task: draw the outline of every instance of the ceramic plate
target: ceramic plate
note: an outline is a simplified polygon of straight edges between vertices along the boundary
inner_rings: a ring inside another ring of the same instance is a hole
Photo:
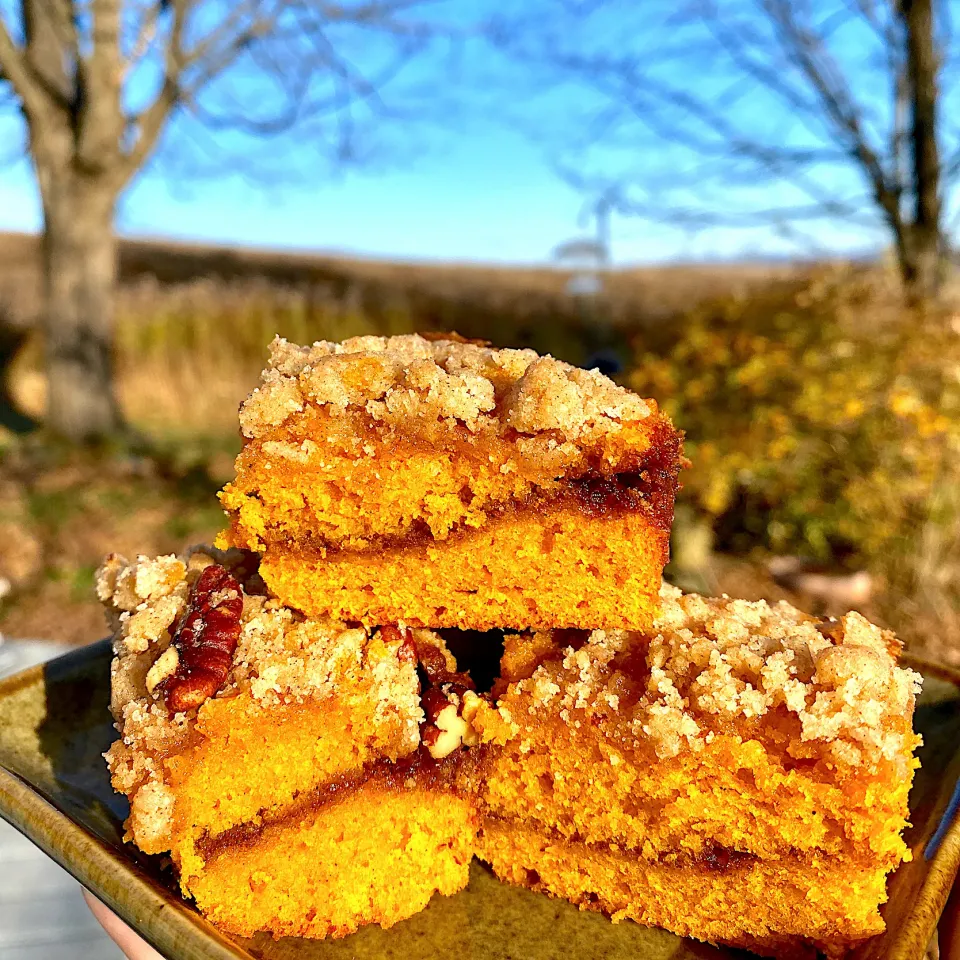
[[[627,922],[615,925],[599,914],[583,913],[567,903],[498,883],[482,866],[474,865],[469,888],[454,897],[435,897],[424,912],[385,931],[371,926],[341,941],[273,940],[265,934],[247,941],[220,934],[177,894],[175,884],[159,858],[144,856],[121,840],[127,801],[112,791],[101,755],[115,737],[108,711],[110,647],[105,640],[0,682],[0,815],[42,848],[171,960],[223,960],[241,958],[264,960],[363,960],[374,957],[431,960],[455,956],[472,960],[538,959],[559,956],[678,960],[747,957]],[[925,674],[924,692],[917,709],[916,726],[923,736],[922,765],[911,795],[912,824],[907,838],[915,857],[890,879],[890,900],[883,909],[888,931],[858,948],[855,960],[919,960],[934,929],[960,862],[960,789],[960,674],[924,664],[910,663]]]

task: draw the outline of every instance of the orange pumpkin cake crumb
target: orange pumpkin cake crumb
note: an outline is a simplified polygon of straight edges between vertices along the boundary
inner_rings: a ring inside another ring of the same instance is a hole
[[[373,624],[403,621],[412,626],[462,628],[646,627],[653,619],[667,549],[680,461],[680,436],[651,400],[645,400],[604,377],[525,350],[498,350],[458,339],[432,340],[413,336],[369,337],[302,347],[276,340],[260,386],[240,408],[244,447],[237,460],[236,478],[220,495],[232,523],[219,544],[262,552],[261,574],[276,597],[305,613]]]
[[[115,628],[111,707],[121,736],[106,755],[114,787],[131,801],[126,837],[147,853],[169,853],[185,893],[222,929],[248,937],[258,930],[308,937],[341,936],[368,922],[388,926],[422,909],[435,892],[450,894],[465,886],[476,833],[473,807],[453,783],[453,756],[469,732],[458,713],[467,682],[437,634],[389,627],[370,630],[330,620],[308,620],[268,597],[247,556],[196,551],[184,558],[108,558],[98,573],[97,588]]]
[[[581,906],[712,942],[723,942],[778,956],[812,956],[817,949],[835,954],[884,929],[878,907],[886,898],[885,877],[910,854],[901,836],[908,817],[907,797],[917,765],[912,717],[919,676],[896,665],[899,643],[854,612],[837,621],[818,621],[787,606],[685,595],[664,586],[662,612],[652,631],[546,632],[508,637],[496,702],[475,701],[470,717],[486,752],[481,775],[465,774],[482,816],[477,851],[503,879],[571,900]]]

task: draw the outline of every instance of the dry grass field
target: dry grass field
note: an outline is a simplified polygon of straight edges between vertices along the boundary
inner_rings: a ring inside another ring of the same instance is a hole
[[[684,266],[616,270],[605,276],[602,295],[584,300],[568,293],[569,270],[387,262],[130,241],[121,244],[117,331],[118,388],[124,412],[143,442],[122,448],[79,453],[33,436],[0,438],[0,632],[87,642],[103,631],[90,590],[94,568],[104,552],[169,552],[213,536],[222,520],[213,494],[230,474],[237,448],[236,408],[256,380],[268,341],[277,333],[299,342],[367,334],[449,329],[504,345],[528,346],[580,364],[601,352],[621,359],[623,381],[661,400],[686,432],[693,466],[684,477],[672,575],[691,586],[752,597],[787,598],[826,613],[841,611],[846,598],[803,595],[804,585],[776,583],[767,570],[772,556],[809,556],[840,580],[867,571],[873,588],[860,607],[933,655],[960,662],[960,497],[960,356],[949,312],[924,320],[905,315],[884,272],[840,266],[805,268],[764,264]],[[0,234],[0,316],[8,329],[25,333],[5,372],[6,385],[20,410],[39,418],[43,411],[42,346],[37,328],[37,240]]]
[[[606,277],[604,295],[587,301],[567,294],[571,271],[558,269],[403,263],[200,247],[127,240],[121,244],[117,356],[121,402],[131,421],[151,435],[217,433],[233,429],[236,407],[260,371],[266,345],[276,333],[300,342],[372,333],[399,333],[417,330],[453,330],[503,345],[530,346],[578,364],[604,348],[625,352],[629,338],[640,328],[653,337],[669,336],[669,323],[692,303],[719,293],[743,290],[792,268],[761,265],[670,267],[613,271]],[[37,239],[20,235],[0,234],[0,316],[18,328],[34,328],[38,306]],[[11,386],[22,410],[38,415],[44,404],[39,337],[33,335],[11,370]]]

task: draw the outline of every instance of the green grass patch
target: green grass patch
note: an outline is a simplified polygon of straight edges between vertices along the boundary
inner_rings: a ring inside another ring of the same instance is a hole
[[[37,523],[49,529],[57,529],[63,526],[85,506],[72,488],[63,490],[47,491],[32,490],[27,495],[27,504],[30,517]]]
[[[65,577],[69,583],[71,601],[81,602],[89,598],[93,594],[97,564],[84,564],[68,572]]]

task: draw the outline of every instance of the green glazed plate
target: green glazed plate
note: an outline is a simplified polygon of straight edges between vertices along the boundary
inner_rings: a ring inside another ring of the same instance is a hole
[[[0,682],[0,814],[66,869],[171,960],[291,960],[365,960],[369,958],[488,960],[604,957],[643,960],[746,957],[740,952],[720,949],[628,922],[615,924],[598,914],[582,913],[570,904],[501,884],[485,869],[475,863],[468,888],[454,897],[435,897],[424,912],[385,931],[371,926],[341,941],[278,940],[262,935],[247,941],[222,935],[178,895],[174,881],[158,857],[148,857],[122,842],[126,800],[112,792],[101,756],[115,736],[108,710],[110,647],[105,640]],[[919,773],[911,795],[912,826],[907,839],[915,856],[890,879],[890,900],[883,909],[888,932],[859,947],[855,960],[920,960],[935,928],[960,862],[960,674],[926,664],[910,663],[926,675],[915,723],[924,740]]]

